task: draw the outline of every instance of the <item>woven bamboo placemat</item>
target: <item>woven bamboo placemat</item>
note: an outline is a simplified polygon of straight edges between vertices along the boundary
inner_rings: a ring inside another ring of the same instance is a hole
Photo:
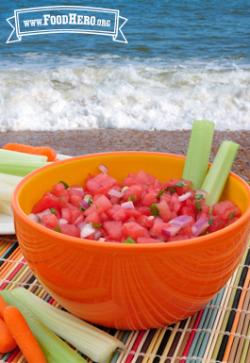
[[[155,329],[144,331],[126,331],[108,330],[108,332],[116,336],[123,341],[126,347],[125,351],[115,353],[110,363],[222,363],[250,363],[250,249],[248,248],[237,270],[226,285],[204,309],[188,319],[162,329]],[[58,305],[41,286],[29,268],[15,239],[1,238],[0,247],[0,289],[12,289],[18,286],[23,286],[53,305]],[[0,362],[24,363],[25,361],[18,349],[10,353],[0,356]]]

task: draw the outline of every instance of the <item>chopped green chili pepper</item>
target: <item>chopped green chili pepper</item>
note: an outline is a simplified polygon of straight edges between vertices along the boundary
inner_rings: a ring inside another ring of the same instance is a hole
[[[151,215],[156,216],[160,215],[159,214],[159,210],[158,206],[154,203],[150,206]]]
[[[204,199],[204,195],[202,194],[195,194],[195,199],[198,200]]]
[[[213,224],[214,218],[210,218],[208,221],[208,224],[211,226]]]
[[[195,206],[196,210],[201,211],[202,208],[201,205],[200,201],[196,201],[195,204]]]
[[[56,215],[57,213],[56,214],[56,209],[54,208],[50,208],[50,210],[51,214],[52,214]]]
[[[231,212],[229,215],[228,219],[231,220],[234,218],[235,218],[235,212]]]
[[[180,187],[184,187],[185,183],[184,185],[184,182],[180,181],[176,183],[175,186]]]
[[[133,239],[134,238],[128,237],[127,239],[122,242],[126,243],[133,244],[137,242]]]
[[[63,184],[65,188],[65,189],[69,188],[69,185],[65,182],[61,180],[59,183]]]
[[[102,224],[100,223],[92,223],[93,228],[101,228],[102,226]]]
[[[176,187],[174,186],[169,186],[167,187],[166,187],[165,191],[170,193],[171,194],[177,193],[176,192]]]
[[[135,195],[131,195],[128,197],[128,201],[130,201],[134,202],[136,199]]]
[[[164,194],[165,190],[160,190],[158,194],[157,193],[157,198],[162,198],[160,197]]]

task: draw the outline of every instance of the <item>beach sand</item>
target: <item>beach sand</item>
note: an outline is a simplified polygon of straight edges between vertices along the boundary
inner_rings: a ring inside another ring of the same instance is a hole
[[[49,145],[55,148],[58,152],[70,155],[78,155],[97,152],[123,150],[141,150],[167,152],[184,154],[186,152],[190,131],[142,131],[122,129],[91,129],[93,130],[59,131],[52,132],[28,131],[12,131],[0,133],[0,145],[11,142],[25,143],[35,145]],[[214,140],[212,154],[214,156],[222,140],[229,139],[239,143],[241,146],[237,159],[232,170],[248,181],[250,180],[250,131],[239,131],[235,132],[229,131],[216,131]]]

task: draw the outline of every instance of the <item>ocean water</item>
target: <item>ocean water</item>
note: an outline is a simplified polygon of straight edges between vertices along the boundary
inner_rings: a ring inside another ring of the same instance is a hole
[[[225,130],[250,129],[250,1],[166,1],[162,0],[148,1],[60,1],[13,1],[1,0],[0,5],[0,22],[2,31],[0,33],[0,130],[42,130],[104,128],[131,128],[144,130],[163,129],[169,130],[190,128],[194,119],[207,118],[215,121],[218,129]],[[12,16],[15,9],[47,5],[80,5],[119,9],[122,16],[129,19],[123,30],[129,44],[116,43],[109,37],[93,35],[65,34],[41,35],[24,37],[20,43],[5,44],[11,30],[5,19]]]

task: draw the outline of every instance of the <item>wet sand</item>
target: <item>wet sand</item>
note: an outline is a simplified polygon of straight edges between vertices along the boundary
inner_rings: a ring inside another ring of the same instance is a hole
[[[97,152],[123,150],[136,150],[157,151],[184,154],[186,152],[190,131],[147,131],[108,129],[92,129],[94,130],[58,131],[53,132],[21,131],[15,132],[13,131],[0,133],[0,145],[10,142],[26,143],[36,145],[49,145],[55,148],[58,152],[70,155],[78,155]],[[232,169],[247,180],[250,181],[250,131],[240,131],[234,132],[230,131],[222,132],[217,131],[215,135],[212,153],[213,157],[216,152],[221,141],[225,139],[229,139],[239,143],[241,147],[236,161]]]

